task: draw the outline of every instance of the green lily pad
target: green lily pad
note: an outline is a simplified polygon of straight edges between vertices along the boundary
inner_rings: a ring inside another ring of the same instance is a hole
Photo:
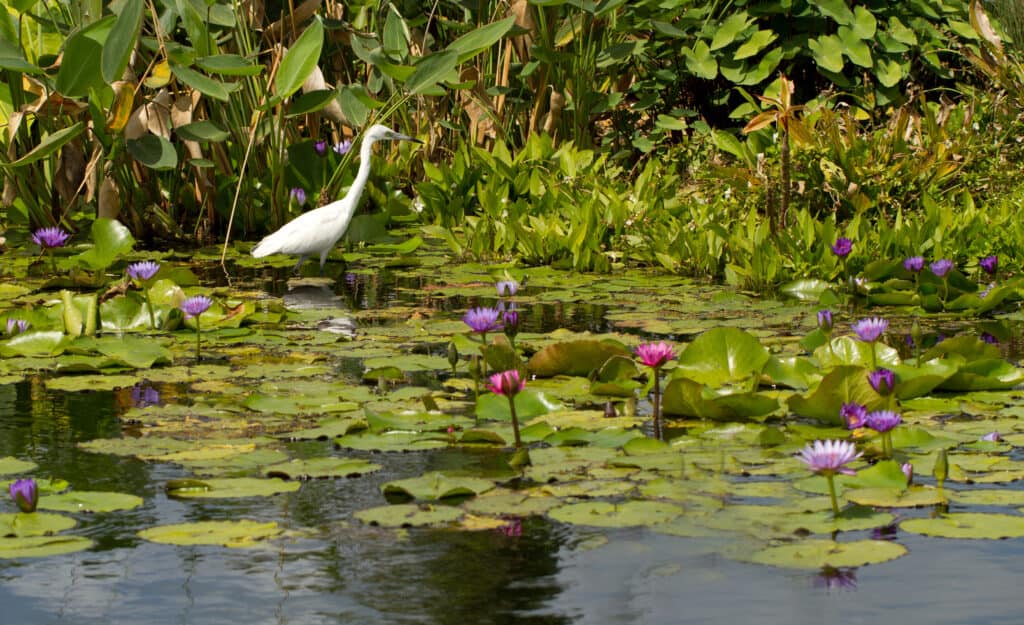
[[[351,434],[335,439],[335,445],[341,448],[368,451],[420,451],[447,447],[450,443],[446,435],[438,433],[394,432],[386,432],[379,434],[363,433]]]
[[[91,491],[71,491],[66,493],[43,496],[38,500],[38,507],[42,509],[70,512],[81,512],[85,513],[106,512],[118,510],[129,510],[142,505],[143,499],[135,495],[113,492]]]
[[[955,491],[946,490],[946,495],[958,504],[970,505],[1024,506],[1024,491],[1007,489],[995,489],[981,490],[971,489],[973,490]]]
[[[741,329],[729,327],[721,327],[706,331],[689,344],[679,357],[673,378],[680,376],[711,387],[719,387],[725,384],[745,380],[762,371],[770,356],[769,352],[756,337]]]
[[[261,542],[279,537],[283,531],[276,522],[262,522],[246,519],[234,521],[210,521],[159,526],[139,531],[138,535],[144,539],[159,543],[177,545],[220,545],[233,548],[257,546]]]
[[[966,363],[960,367],[959,371],[937,387],[942,390],[957,391],[974,391],[1004,389],[1010,389],[1024,382],[1024,369],[1019,369],[1001,358],[994,359],[978,360]]]
[[[22,513],[0,513],[0,536],[9,537],[19,537],[40,536],[54,534],[74,527],[77,523],[74,519],[62,515],[36,512],[30,513]]]
[[[435,471],[427,473],[418,477],[388,482],[381,487],[382,493],[386,496],[402,496],[420,500],[437,500],[454,497],[474,496],[494,488],[494,482],[486,479],[462,476],[454,476]]]
[[[471,513],[485,515],[510,515],[522,517],[534,515],[541,515],[557,505],[561,505],[562,501],[555,497],[533,491],[527,493],[502,489],[495,489],[470,500],[463,504],[464,508]]]
[[[387,505],[356,512],[354,517],[367,524],[393,528],[404,527],[418,527],[444,525],[458,521],[465,514],[460,508],[441,505],[411,504]]]
[[[89,548],[93,545],[93,541],[87,538],[79,536],[31,536],[27,537],[6,537],[0,538],[0,558],[12,559],[16,558],[43,557],[66,554],[84,550]]]
[[[717,421],[731,421],[770,414],[780,406],[776,398],[765,394],[753,392],[716,393],[701,383],[685,378],[675,378],[665,388],[662,407],[665,414],[711,419]]]
[[[850,489],[845,492],[845,498],[852,502],[867,506],[886,508],[930,506],[945,503],[947,499],[941,490],[922,486],[913,486],[907,489],[889,488],[866,488]]]
[[[551,400],[543,393],[527,389],[514,396],[517,416],[521,423],[534,418],[545,415],[562,407],[556,402]],[[488,421],[511,421],[511,413],[508,400],[505,396],[489,392],[481,394],[477,400],[475,412],[478,419]]]
[[[995,539],[1024,537],[1024,516],[995,513],[951,513],[935,518],[920,518],[908,519],[900,524],[900,528],[906,531],[932,536],[947,538],[978,539]]]
[[[38,467],[36,463],[29,461],[22,460],[9,456],[0,458],[0,475],[8,475],[28,472]]]
[[[579,340],[558,343],[545,347],[532,356],[527,365],[529,371],[539,377],[550,377],[561,374],[566,375],[587,376],[593,371],[600,368],[611,358],[618,356],[631,358],[633,354],[621,344],[611,341]]]
[[[323,421],[315,427],[292,431],[277,435],[276,437],[291,440],[325,440],[358,432],[367,428],[366,420],[356,417]],[[357,404],[352,405],[357,408]]]
[[[833,368],[809,395],[794,394],[787,401],[789,408],[798,415],[813,418],[825,423],[840,425],[844,425],[839,415],[843,403],[856,402],[874,409],[882,400],[871,386],[865,369],[860,366],[843,365]]]
[[[750,554],[749,561],[756,563],[779,567],[815,570],[825,567],[838,568],[855,567],[892,560],[907,554],[907,549],[903,546],[892,542],[876,540],[864,540],[849,542],[840,542],[812,539],[784,545],[769,547]]]
[[[96,439],[79,443],[78,447],[89,452],[113,454],[121,456],[152,457],[190,449],[194,444],[182,440],[158,437],[146,437],[144,438],[120,438]]]
[[[355,477],[380,470],[382,466],[363,459],[326,457],[326,458],[297,459],[267,467],[265,472],[268,477],[282,477],[286,479],[311,479],[345,477]]]
[[[173,480],[167,483],[166,489],[169,496],[184,498],[233,498],[267,496],[298,491],[301,483],[287,481],[277,478],[212,478],[201,480]]]
[[[683,508],[666,502],[642,501],[629,501],[618,504],[600,501],[568,504],[554,508],[547,514],[552,518],[567,523],[586,526],[611,527],[651,526],[670,521],[683,513]]]
[[[112,390],[131,387],[139,381],[138,376],[126,375],[65,375],[65,376],[47,379],[45,383],[46,388],[52,391],[63,391],[70,392],[89,391]]]
[[[462,429],[474,426],[475,421],[466,417],[435,412],[412,411],[399,413],[376,413],[368,409],[365,412],[367,424],[372,432],[379,432],[391,430],[425,432],[445,432],[450,427]],[[503,399],[507,405],[507,400]]]

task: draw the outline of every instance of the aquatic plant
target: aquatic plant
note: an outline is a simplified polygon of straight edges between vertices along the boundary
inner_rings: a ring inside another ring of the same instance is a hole
[[[156,325],[154,309],[151,302],[148,284],[159,271],[161,265],[153,261],[143,261],[134,263],[128,265],[127,270],[128,276],[133,279],[142,290],[144,295],[151,323],[151,328],[155,330],[157,326]]]
[[[31,237],[32,241],[38,245],[50,258],[52,271],[56,274],[57,268],[53,249],[63,247],[71,236],[70,233],[59,227],[48,227],[36,230]]]
[[[515,295],[518,291],[519,283],[513,279],[508,280],[503,280],[496,283],[497,294],[501,297],[510,297]]]
[[[333,145],[332,149],[336,154],[340,155],[344,155],[348,153],[351,149],[353,144],[351,139],[345,139]]]
[[[930,264],[930,269],[933,274],[941,278],[945,278],[948,273],[953,267],[953,262],[948,259],[940,259]]]
[[[888,329],[889,323],[885,318],[873,317],[860,320],[852,324],[852,328],[854,332],[861,341],[872,343],[878,340]]]
[[[994,276],[998,270],[998,255],[990,255],[979,259],[979,266],[984,272],[990,276]]]
[[[10,496],[21,512],[30,513],[35,511],[38,503],[38,489],[36,481],[30,477],[13,481],[9,487]]]
[[[830,334],[833,328],[834,323],[833,320],[833,315],[831,310],[825,309],[817,311],[817,320],[818,328],[822,330],[825,334]]]
[[[840,410],[840,417],[846,425],[847,428],[851,430],[864,427],[867,414],[867,410],[865,406],[855,402],[848,402],[843,404]]]
[[[515,349],[515,338],[518,333],[520,321],[518,311],[514,309],[503,311],[502,316],[502,325],[504,333],[508,338],[512,348]]]
[[[463,322],[470,328],[473,333],[480,334],[482,342],[486,345],[487,341],[486,336],[488,332],[492,332],[501,329],[502,323],[500,319],[501,313],[497,308],[487,307],[478,307],[467,310],[463,317]]]
[[[313,147],[316,154],[321,157],[326,155],[327,151],[327,142],[324,140],[318,140],[314,142]]]
[[[200,316],[212,306],[213,302],[210,298],[204,295],[199,295],[188,298],[181,303],[179,307],[186,319],[194,318],[196,330],[196,355],[197,361],[201,359],[200,344]]]
[[[306,202],[306,193],[304,189],[300,187],[295,187],[290,190],[289,195],[289,199],[294,202],[298,206],[303,206]]]
[[[892,410],[877,410],[868,413],[865,419],[865,426],[877,432],[881,435],[883,450],[883,456],[887,458],[891,458],[893,453],[893,448],[891,436],[891,430],[898,426],[902,421],[901,415],[897,412]]]
[[[840,237],[830,246],[833,253],[838,257],[845,260],[848,257],[852,250],[852,240],[845,237]]]
[[[839,516],[839,511],[834,482],[834,476],[838,473],[849,475],[856,475],[854,470],[844,467],[861,456],[863,452],[857,452],[854,444],[848,441],[836,440],[816,441],[809,443],[800,451],[799,459],[807,465],[810,470],[825,477],[828,483],[830,497],[834,516]]]
[[[20,319],[8,318],[6,324],[6,335],[11,336],[25,332],[32,325],[26,320]]]
[[[520,432],[514,399],[517,394],[524,390],[525,386],[525,380],[521,376],[518,370],[513,369],[498,373],[490,376],[487,387],[490,391],[504,396],[508,398],[514,433],[515,447],[518,449],[522,447]]]
[[[883,368],[879,368],[869,373],[868,378],[872,387],[879,395],[886,396],[891,395],[895,385],[895,373],[889,369]]]
[[[906,478],[908,487],[912,484],[913,480],[914,471],[912,463],[908,462],[900,465],[901,470],[904,474]]]
[[[948,476],[948,458],[945,448],[939,448],[936,453],[936,459],[933,466],[933,477],[935,478],[938,488],[942,489]]]
[[[910,272],[917,273],[923,270],[925,262],[924,258],[921,256],[914,256],[905,259],[902,264],[905,269]]]
[[[638,345],[635,352],[641,363],[651,369],[651,377],[653,396],[653,420],[655,437],[661,440],[662,436],[660,378],[660,370],[663,365],[676,356],[673,346],[664,342],[648,343]]]

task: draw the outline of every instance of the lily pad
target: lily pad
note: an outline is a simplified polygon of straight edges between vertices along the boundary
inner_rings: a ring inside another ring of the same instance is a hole
[[[813,418],[826,423],[843,425],[839,412],[843,403],[856,402],[874,409],[882,400],[870,385],[866,371],[862,366],[843,365],[836,367],[826,375],[808,396],[793,394],[787,402],[790,409],[798,415]]]
[[[845,492],[845,498],[852,502],[867,506],[887,508],[929,506],[946,503],[947,499],[941,490],[919,486],[913,486],[908,489],[888,488],[866,488],[850,489]]]
[[[547,346],[533,355],[527,365],[530,372],[539,377],[550,377],[561,374],[568,375],[587,376],[593,371],[602,367],[610,359],[617,356],[632,357],[630,351],[620,343],[609,341],[580,340],[557,343]]]
[[[71,491],[66,493],[44,496],[39,499],[38,507],[42,509],[70,512],[81,512],[85,513],[106,512],[118,510],[129,510],[142,505],[143,499],[135,495],[113,492],[91,491]]]
[[[381,487],[384,496],[402,496],[420,500],[438,500],[447,498],[473,496],[488,491],[494,487],[494,482],[486,479],[462,476],[453,476],[440,472],[430,472],[418,477],[388,482]]]
[[[266,467],[266,475],[270,477],[282,477],[286,479],[310,479],[344,477],[355,477],[381,470],[381,465],[357,458],[342,458],[329,457],[323,458],[298,459]]]
[[[9,456],[0,458],[0,475],[8,475],[28,472],[38,467],[38,465],[31,461],[22,460]]]
[[[79,536],[59,536],[0,537],[0,558],[10,559],[14,558],[43,557],[66,554],[84,550],[89,548],[93,545],[93,541],[87,538]]]
[[[301,483],[287,481],[277,478],[264,479],[260,478],[212,478],[201,480],[173,480],[167,483],[168,496],[184,498],[233,498],[267,496],[298,491]]]
[[[279,537],[283,531],[276,522],[262,522],[246,519],[234,521],[210,521],[159,526],[139,531],[138,535],[147,540],[158,543],[178,545],[220,545],[233,548],[257,546],[260,542]]]
[[[706,331],[689,344],[679,357],[677,367],[673,373],[673,378],[682,377],[713,387],[719,387],[725,384],[745,380],[762,371],[770,356],[769,352],[756,337],[741,329],[729,327],[721,327]]]
[[[1019,516],[997,513],[949,513],[936,518],[915,518],[904,521],[899,526],[903,530],[936,537],[970,539],[995,539],[1024,537],[1024,516]]]
[[[77,523],[74,519],[63,515],[35,512],[31,513],[6,513],[0,514],[0,536],[7,537],[19,537],[40,536],[54,534],[74,527]]]
[[[815,539],[765,548],[750,555],[749,561],[756,563],[779,567],[816,570],[825,567],[838,568],[855,567],[889,561],[905,555],[908,550],[903,546],[892,542],[876,540],[864,540],[849,542],[839,542]]]
[[[460,508],[441,505],[411,504],[387,505],[356,512],[354,517],[367,524],[393,528],[402,527],[417,527],[443,525],[458,521],[465,514]]]
[[[607,527],[651,526],[670,521],[683,513],[683,508],[669,503],[649,501],[629,501],[618,504],[601,501],[568,504],[550,510],[548,515],[556,520],[576,525]]]

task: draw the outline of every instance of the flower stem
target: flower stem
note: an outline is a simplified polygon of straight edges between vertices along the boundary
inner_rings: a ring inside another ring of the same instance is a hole
[[[515,444],[515,448],[517,449],[521,448],[521,441],[518,420],[514,400],[514,395],[509,395],[508,398],[510,407],[510,411],[513,425]]]
[[[199,315],[195,315],[196,325],[196,356],[197,362],[201,360],[200,343],[200,319]]]
[[[653,410],[654,432],[655,436],[659,441],[663,438],[661,418],[661,410],[660,401],[661,397],[659,380],[660,376],[659,367],[652,367],[653,383]]]
[[[882,432],[883,455],[887,458],[891,459],[893,455],[893,451],[891,435],[891,431]]]
[[[149,292],[147,287],[143,287],[148,311],[151,323],[151,329],[156,330],[155,316],[151,302]]]
[[[48,250],[48,254],[50,258],[52,270],[54,276],[57,272],[57,267],[56,263],[55,256],[52,249]]]
[[[839,517],[839,510],[835,488],[834,481],[834,475],[831,473],[826,473],[825,476],[827,480],[829,488],[829,492],[831,500],[832,509],[835,517]]]

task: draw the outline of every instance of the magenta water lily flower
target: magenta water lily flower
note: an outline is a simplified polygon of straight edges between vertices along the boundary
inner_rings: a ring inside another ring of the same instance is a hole
[[[838,258],[845,258],[852,252],[852,240],[845,237],[840,237],[831,246],[831,250]]]
[[[991,255],[980,259],[979,265],[985,273],[991,276],[997,272],[998,268],[998,255]]]
[[[852,324],[852,328],[859,339],[865,342],[875,342],[888,330],[889,323],[886,319],[875,317],[860,320]]]
[[[17,479],[9,485],[9,492],[11,497],[21,512],[30,513],[36,511],[38,500],[38,489],[35,480],[31,478]]]
[[[930,268],[933,274],[940,278],[944,278],[953,267],[953,262],[948,259],[941,259],[930,264]]]
[[[520,374],[518,370],[508,370],[490,376],[487,385],[488,390],[507,397],[512,397],[525,389],[525,380],[521,378]]]
[[[879,368],[868,374],[869,382],[874,390],[883,396],[887,396],[892,393],[895,386],[895,372],[884,368]]]
[[[500,319],[501,313],[497,308],[492,308],[478,307],[469,309],[463,316],[463,321],[475,333],[484,334],[501,329],[502,323]]]
[[[141,282],[145,282],[153,278],[159,272],[161,265],[153,261],[142,261],[133,263],[127,265],[127,273],[130,278]]]
[[[851,442],[840,440],[818,440],[806,445],[800,452],[799,459],[807,465],[810,470],[816,473],[826,475],[833,475],[839,473],[847,475],[855,475],[855,471],[845,466],[860,457],[862,453],[856,451],[855,445]]]
[[[851,402],[842,404],[840,412],[840,416],[846,425],[848,429],[853,430],[859,428],[864,427],[867,415],[867,411],[865,406],[855,402]]]
[[[890,410],[876,410],[868,413],[866,417],[866,426],[878,432],[883,433],[888,432],[900,424],[902,420],[900,413]]]
[[[824,309],[817,312],[817,322],[818,326],[822,331],[827,333],[832,331],[833,327],[833,314],[831,310]]]
[[[59,227],[49,227],[36,230],[31,237],[32,241],[44,249],[63,247],[71,235],[66,231]]]
[[[634,351],[637,356],[643,365],[653,368],[659,368],[675,357],[674,346],[664,342],[648,343],[638,345]]]
[[[925,263],[923,256],[914,256],[908,258],[903,261],[903,266],[907,271],[915,273],[922,271]]]
[[[8,318],[6,324],[6,335],[11,336],[22,333],[28,330],[30,324],[27,320]]]
[[[306,202],[307,197],[304,189],[300,187],[295,187],[290,190],[289,195],[290,199],[295,202],[299,206],[303,206]]]

